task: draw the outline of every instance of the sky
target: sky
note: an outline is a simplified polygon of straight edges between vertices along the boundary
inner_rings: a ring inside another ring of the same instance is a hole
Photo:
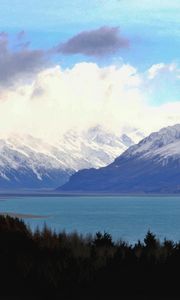
[[[129,127],[136,128],[149,133],[162,127],[180,123],[180,12],[180,0],[174,0],[93,0],[89,1],[85,0],[45,0],[41,1],[29,0],[0,0],[0,118],[1,122],[0,134],[6,136],[11,133],[30,134],[49,139],[56,138],[68,130],[74,129],[83,130],[93,126],[100,125],[118,133]]]

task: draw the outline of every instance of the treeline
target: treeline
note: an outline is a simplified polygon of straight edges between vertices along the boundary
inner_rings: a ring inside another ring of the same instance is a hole
[[[15,218],[0,216],[0,291],[2,300],[11,299],[39,299],[64,299],[70,300],[73,299],[124,299],[180,299],[180,243],[176,243],[166,240],[160,242],[153,233],[148,232],[143,242],[138,241],[135,245],[130,245],[122,241],[114,242],[108,233],[103,233],[98,232],[95,236],[81,236],[76,233],[68,234],[64,232],[58,233],[52,232],[49,228],[45,227],[42,231],[37,230],[33,232],[27,227],[23,221]]]

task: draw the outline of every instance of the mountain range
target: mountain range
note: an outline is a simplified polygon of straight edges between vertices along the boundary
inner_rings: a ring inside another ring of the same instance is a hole
[[[19,135],[15,134],[11,135],[6,138],[0,138],[0,189],[16,189],[20,188],[37,189],[53,189],[64,184],[69,180],[70,176],[79,170],[83,169],[104,167],[112,162],[119,155],[132,145],[141,139],[144,135],[136,129],[131,129],[124,133],[117,135],[106,130],[100,126],[96,126],[82,132],[80,132],[73,130],[67,132],[53,142],[47,142],[42,139],[36,138],[30,135]]]
[[[111,163],[107,166],[97,169],[93,168],[80,171],[71,176],[70,180],[64,185],[58,189],[59,191],[78,192],[124,193],[134,193],[132,194],[141,193],[180,193],[180,124],[161,129],[159,132],[155,132],[143,139],[137,144],[131,146],[126,150]]]

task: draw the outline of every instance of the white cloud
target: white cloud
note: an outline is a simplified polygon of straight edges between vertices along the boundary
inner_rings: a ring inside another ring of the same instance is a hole
[[[139,128],[148,133],[167,125],[171,125],[180,122],[180,102],[161,105],[160,107],[153,107],[148,104],[144,86],[146,79],[131,65],[125,64],[120,67],[111,66],[102,68],[92,63],[79,63],[71,69],[62,70],[60,66],[47,69],[37,74],[32,83],[17,87],[13,90],[2,90],[0,96],[0,118],[1,122],[0,135],[6,135],[13,132],[30,134],[47,139],[57,138],[61,134],[70,129],[75,128],[82,130],[95,125],[100,124],[114,131],[119,132],[122,128],[130,126]],[[153,66],[147,73],[155,76],[155,74],[161,67]]]
[[[148,71],[148,78],[150,79],[154,79],[159,75],[163,74],[164,73],[171,73],[175,72],[174,73],[178,72],[178,68],[176,64],[174,63],[168,64],[162,63],[158,63],[160,64],[155,64],[150,67]]]

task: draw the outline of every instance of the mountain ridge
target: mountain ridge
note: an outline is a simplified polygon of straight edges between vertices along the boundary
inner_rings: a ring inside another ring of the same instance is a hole
[[[81,133],[72,130],[66,133],[54,142],[49,143],[41,139],[29,135],[23,136],[13,134],[5,139],[0,139],[0,189],[31,188],[55,188],[67,182],[70,176],[77,171],[81,169],[94,167],[97,168],[107,165],[116,157],[135,142],[129,136],[124,133],[120,135],[116,135],[103,129],[102,127],[97,126],[88,129],[88,131]],[[139,132],[135,130],[134,132],[130,132],[134,139],[139,139]]]
[[[139,193],[180,193],[180,124],[177,125],[166,127],[157,132],[152,133],[137,144],[132,146],[114,160],[114,162],[107,166],[98,170],[92,169],[79,171],[71,177],[69,181],[59,189],[60,191],[97,192]]]

